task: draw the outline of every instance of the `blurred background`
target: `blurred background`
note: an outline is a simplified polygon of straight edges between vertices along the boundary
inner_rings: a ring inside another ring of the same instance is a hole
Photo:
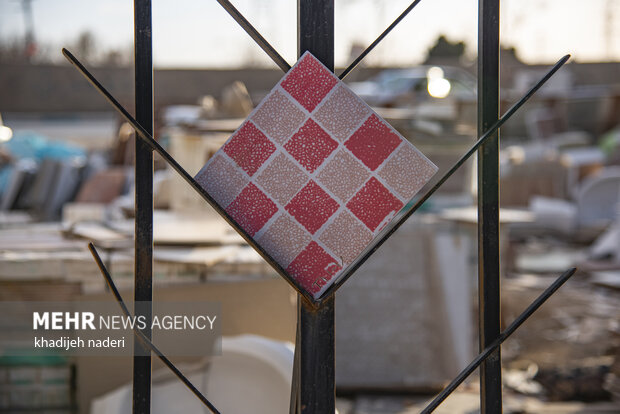
[[[565,269],[577,265],[580,271],[503,346],[505,409],[507,413],[618,413],[620,409],[620,2],[616,0],[503,0],[501,14],[501,105],[503,113],[566,52],[573,57],[501,130],[501,215],[502,319],[504,328]],[[62,46],[73,52],[126,108],[133,111],[133,2],[117,0],[0,0],[0,301],[61,301],[110,299],[86,245],[89,240],[97,245],[125,298],[133,297],[133,131],[61,55]],[[414,413],[477,354],[477,283],[476,168],[474,159],[463,166],[337,294],[337,405],[340,414]],[[224,412],[287,413],[296,318],[296,294],[164,162],[155,157],[154,300],[212,300],[222,302],[224,340],[222,357],[176,360]],[[155,69],[155,136],[191,175],[197,172],[282,76],[281,72],[215,1],[179,0],[153,2],[153,34]],[[439,167],[438,178],[476,141],[477,0],[425,0],[345,79],[350,87]],[[0,348],[0,412],[130,413],[131,358],[24,355],[16,359]],[[336,67],[345,68],[410,4],[407,0],[336,0]],[[296,2],[291,0],[236,0],[235,5],[291,65],[296,59]],[[193,397],[155,361],[153,413],[200,409]],[[436,411],[442,413],[479,413],[478,382],[473,377]],[[230,394],[228,383],[246,391],[244,398]]]

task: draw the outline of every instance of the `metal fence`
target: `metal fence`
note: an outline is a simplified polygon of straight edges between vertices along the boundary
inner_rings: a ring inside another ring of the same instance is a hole
[[[564,55],[539,82],[503,115],[499,117],[499,0],[479,0],[478,77],[478,140],[415,204],[411,206],[374,241],[372,247],[337,281],[317,300],[305,293],[289,275],[241,229],[240,234],[299,292],[296,341],[290,413],[335,413],[335,293],[358,268],[459,168],[476,152],[478,157],[479,317],[480,353],[422,412],[430,413],[475,370],[480,368],[481,394],[481,413],[486,414],[502,413],[501,370],[500,345],[564,283],[575,273],[576,269],[567,270],[544,292],[502,333],[500,326],[499,199],[499,129],[570,57]],[[134,0],[135,24],[135,118],[131,116],[68,50],[62,51],[69,60],[134,128],[140,139],[136,140],[135,290],[134,301],[152,301],[153,194],[153,151],[157,151],[168,164],[240,231],[238,226],[218,207],[214,201],[174,159],[153,139],[153,77],[151,0]],[[334,70],[334,0],[298,0],[298,55],[308,50],[330,69]],[[133,375],[133,413],[149,413],[151,396],[151,357],[134,356]],[[135,355],[141,348],[154,353],[213,413],[218,413],[216,408],[175,366],[150,340],[150,330],[136,331]],[[292,68],[228,0],[216,0],[283,71]],[[414,0],[390,26],[338,76],[343,79],[410,13],[421,0]],[[125,314],[129,312],[109,273],[92,243],[90,248],[110,288]],[[143,315],[150,319],[150,310],[141,308]]]

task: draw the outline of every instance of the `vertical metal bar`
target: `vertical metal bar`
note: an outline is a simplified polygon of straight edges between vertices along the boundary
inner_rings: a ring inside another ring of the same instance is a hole
[[[292,377],[290,397],[289,414],[296,414],[300,411],[299,407],[300,375],[300,345],[301,341],[300,336],[300,318],[301,306],[299,303],[300,299],[298,294],[297,321],[298,319],[296,330],[294,358],[294,363]]]
[[[298,294],[298,323],[300,327],[300,333],[296,346],[299,346],[298,375],[299,390],[297,396],[298,405],[297,412],[303,414],[326,414],[335,412],[335,328],[334,324],[335,308],[335,303],[333,295],[322,303],[318,309],[312,307],[306,299]]]
[[[480,350],[485,349],[499,337],[501,332],[500,321],[499,200],[499,132],[481,147],[478,154],[478,221],[479,297],[479,332]],[[481,134],[497,121],[499,117],[499,16],[500,0],[479,0],[478,55],[478,130]],[[481,366],[481,414],[498,414],[502,412],[501,356],[499,347]]]
[[[152,299],[152,256],[153,234],[153,151],[143,140],[136,139],[135,148],[135,271],[134,300],[142,304],[134,308],[136,315],[144,315],[149,322],[152,316],[150,303]],[[137,121],[152,135],[153,131],[153,73],[152,50],[152,9],[151,0],[134,0],[135,48],[135,108]],[[134,341],[133,377],[133,414],[146,414],[150,412],[151,390],[151,363],[150,350],[138,341]],[[151,331],[149,327],[142,332],[150,339]]]
[[[297,411],[304,414],[326,414],[335,412],[335,303],[334,296],[324,301],[317,310],[302,297],[298,295],[298,315],[299,333],[298,337],[299,357],[297,370],[299,377],[299,389],[297,395],[298,404]],[[334,70],[334,0],[298,0],[298,52],[300,57],[305,51],[309,51],[332,71]]]

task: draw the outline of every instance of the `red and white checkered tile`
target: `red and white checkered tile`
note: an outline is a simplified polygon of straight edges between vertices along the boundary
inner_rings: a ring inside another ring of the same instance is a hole
[[[196,179],[224,210],[294,278],[314,297],[318,297],[359,255],[404,206],[437,171],[437,167],[382,119],[311,54],[307,52],[258,106],[244,123],[198,173]]]

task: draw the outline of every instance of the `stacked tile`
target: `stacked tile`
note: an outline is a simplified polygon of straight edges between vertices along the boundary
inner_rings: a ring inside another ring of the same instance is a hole
[[[224,210],[309,293],[317,297],[351,264],[403,207],[435,173],[437,168],[411,144],[392,128],[313,56],[307,52],[258,106],[242,125],[198,173],[196,179]]]

